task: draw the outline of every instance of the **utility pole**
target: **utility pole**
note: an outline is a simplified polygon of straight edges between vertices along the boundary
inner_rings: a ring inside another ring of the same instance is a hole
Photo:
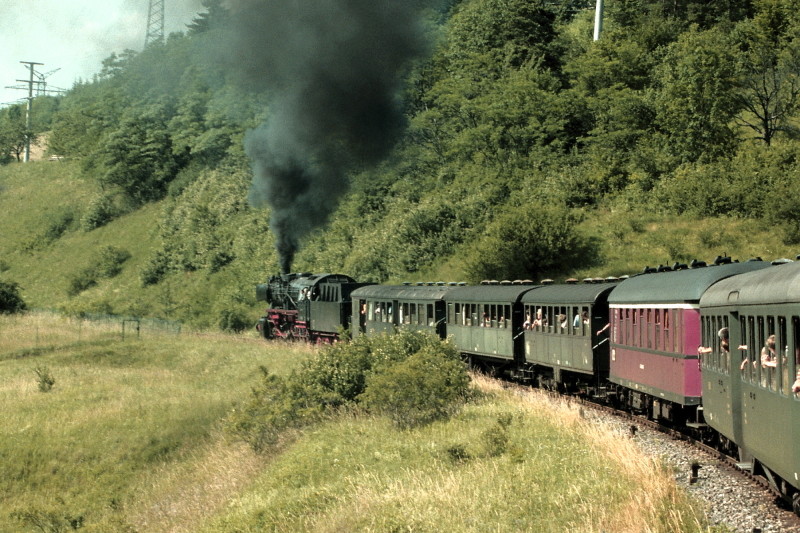
[[[599,40],[602,30],[604,4],[604,0],[597,0],[596,5],[594,32],[593,40],[595,41]]]
[[[148,14],[147,29],[145,41],[145,48],[153,43],[163,43],[164,37],[164,0],[150,0],[149,5]]]
[[[29,71],[30,71],[29,80],[17,80],[15,81],[26,83],[28,84],[28,93],[26,111],[26,136],[24,162],[30,162],[31,128],[31,119],[32,109],[34,78],[35,72],[34,65],[43,65],[43,63],[20,61],[20,63],[28,65]]]
[[[56,69],[44,74],[36,71],[34,67],[43,63],[24,61],[19,62],[25,64],[29,70],[29,78],[25,80],[16,79],[24,85],[10,86],[6,86],[6,88],[22,90],[27,90],[28,95],[25,99],[27,100],[26,113],[26,138],[24,162],[30,162],[31,129],[32,115],[32,102],[34,98],[34,85],[36,85],[36,96],[59,94],[64,94],[66,90],[55,87],[47,88],[46,77],[61,69]]]

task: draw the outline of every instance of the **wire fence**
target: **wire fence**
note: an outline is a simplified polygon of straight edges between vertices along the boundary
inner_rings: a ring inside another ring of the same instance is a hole
[[[86,342],[92,342],[106,340],[127,340],[156,335],[180,335],[183,329],[181,322],[159,319],[100,314],[88,314],[78,317],[65,316],[53,311],[39,310],[22,314],[0,315],[0,359],[26,356],[41,350],[51,350]]]

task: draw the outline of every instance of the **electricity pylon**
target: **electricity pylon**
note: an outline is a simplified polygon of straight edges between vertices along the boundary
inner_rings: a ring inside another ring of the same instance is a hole
[[[149,5],[148,14],[147,29],[145,41],[145,48],[153,43],[162,43],[164,39],[164,0],[150,0]]]

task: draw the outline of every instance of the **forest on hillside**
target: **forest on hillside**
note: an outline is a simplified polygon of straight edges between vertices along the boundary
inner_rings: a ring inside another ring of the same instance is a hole
[[[104,60],[95,78],[78,84],[62,96],[35,98],[32,130],[26,130],[23,105],[0,109],[0,163],[17,164],[25,139],[46,136],[48,153],[79,162],[82,175],[95,183],[95,192],[70,229],[90,232],[154,202],[162,202],[158,242],[140,273],[142,287],[155,286],[182,272],[213,274],[234,268],[264,276],[282,269],[343,272],[363,281],[397,280],[454,263],[465,280],[542,278],[605,262],[597,242],[578,227],[597,210],[639,210],[682,216],[761,220],[777,229],[784,244],[800,244],[800,128],[800,0],[606,0],[602,38],[593,42],[594,1],[496,0],[416,1],[395,10],[395,2],[353,1],[346,10],[332,1],[301,13],[261,11],[263,3],[246,0],[231,8],[221,0],[204,0],[205,8],[184,31],[142,51],[122,50]],[[288,159],[288,180],[260,188],[251,183],[280,159]],[[306,146],[302,154],[278,152],[290,142]],[[356,21],[343,34],[337,15]],[[278,15],[287,16],[280,23],[258,23]],[[308,45],[312,32],[319,47]]]

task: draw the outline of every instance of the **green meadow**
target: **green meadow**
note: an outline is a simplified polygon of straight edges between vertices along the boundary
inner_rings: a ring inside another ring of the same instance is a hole
[[[652,458],[644,457],[630,440],[584,419],[579,409],[535,393],[520,396],[474,375],[475,398],[452,418],[409,430],[398,430],[387,420],[352,411],[289,435],[260,455],[225,432],[225,419],[236,405],[249,397],[263,364],[277,375],[287,375],[316,350],[305,346],[266,343],[248,335],[144,332],[122,338],[121,324],[80,321],[49,314],[0,317],[0,400],[5,409],[0,426],[0,531],[86,532],[371,531],[706,531],[703,513],[676,488],[671,473]]]

